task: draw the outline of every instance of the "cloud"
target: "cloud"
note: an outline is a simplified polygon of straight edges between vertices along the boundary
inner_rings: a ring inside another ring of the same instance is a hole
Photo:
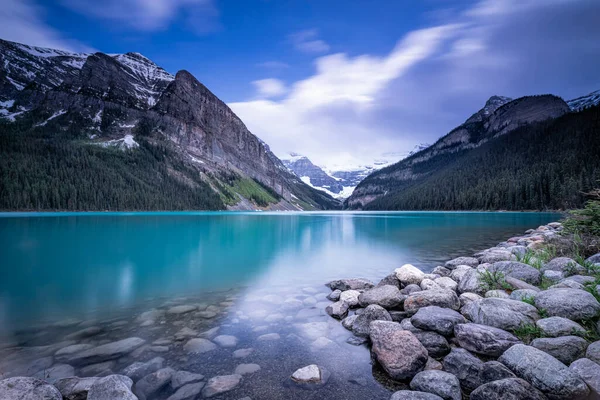
[[[277,97],[285,94],[287,90],[284,83],[280,80],[272,78],[267,78],[269,79],[256,80],[251,83],[257,88],[257,94],[259,98],[264,98]]]
[[[63,4],[69,8],[83,15],[106,20],[119,22],[127,26],[140,31],[152,31],[164,29],[170,25],[180,16],[184,17],[187,27],[199,34],[211,32],[220,28],[217,19],[219,14],[212,0],[107,0],[90,2],[86,0],[62,0]]]
[[[289,35],[289,37],[295,48],[300,51],[306,53],[324,53],[330,50],[330,46],[324,41],[318,38],[318,29],[310,29],[302,31]]]
[[[43,9],[39,8],[31,0],[4,0],[0,9],[0,37],[3,39],[41,47],[47,47],[77,52],[82,51],[90,51],[90,48],[76,41],[65,38],[58,32],[46,24],[43,19]]]
[[[406,33],[384,57],[365,54],[354,57],[341,53],[327,55],[315,59],[313,75],[289,85],[289,91],[279,100],[257,99],[232,103],[231,107],[247,124],[250,130],[268,143],[275,153],[281,155],[293,150],[306,155],[320,165],[367,163],[387,152],[403,153],[412,149],[416,143],[433,142],[461,123],[482,106],[489,97],[496,94],[517,97],[530,94],[553,93],[568,99],[600,89],[597,66],[600,61],[600,26],[594,17],[600,14],[600,3],[594,0],[484,0],[463,11],[453,13],[439,25]],[[305,41],[317,37],[316,32],[300,37]]]

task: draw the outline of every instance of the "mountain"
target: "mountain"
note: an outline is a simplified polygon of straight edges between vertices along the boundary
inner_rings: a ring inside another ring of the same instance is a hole
[[[102,53],[78,54],[36,47],[0,40],[0,72],[1,174],[2,192],[1,209],[224,209],[326,209],[339,207],[338,201],[304,183],[286,168],[261,140],[252,134],[230,108],[187,71],[179,71],[175,77],[139,53],[110,55]],[[26,191],[22,196],[16,183],[25,184]],[[63,177],[63,182],[54,180],[57,175]]]
[[[302,181],[316,189],[318,189],[330,194],[331,196],[336,197],[340,195],[344,189],[343,185],[339,181],[339,180],[327,174],[319,167],[313,164],[307,157],[294,153],[290,153],[288,157],[282,158],[283,164],[302,180]]]
[[[549,95],[523,97],[513,100],[496,96],[490,98],[483,108],[428,148],[411,156],[406,159],[372,174],[359,184],[345,204],[350,208],[383,209],[525,209],[562,208],[578,205],[583,196],[568,194],[591,188],[600,176],[600,166],[594,151],[599,151],[597,107],[586,113],[572,114],[568,105],[561,98]]]
[[[567,101],[567,103],[572,111],[579,111],[585,108],[594,106],[600,104],[600,90],[590,93],[590,94]]]

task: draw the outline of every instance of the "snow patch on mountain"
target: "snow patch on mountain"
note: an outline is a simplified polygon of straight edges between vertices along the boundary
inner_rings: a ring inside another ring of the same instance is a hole
[[[587,95],[579,97],[575,99],[569,100],[568,99],[567,104],[572,111],[579,111],[585,108],[593,106],[600,104],[600,90],[591,93]]]

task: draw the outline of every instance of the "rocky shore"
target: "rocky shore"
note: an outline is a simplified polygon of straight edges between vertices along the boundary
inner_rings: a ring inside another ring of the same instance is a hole
[[[475,400],[516,399],[600,399],[600,341],[598,321],[600,304],[588,289],[598,284],[593,274],[600,268],[600,253],[588,258],[582,266],[571,258],[555,257],[544,262],[536,252],[543,251],[545,243],[559,236],[562,229],[561,223],[551,223],[468,257],[460,257],[449,261],[426,274],[409,264],[402,266],[376,284],[365,279],[355,278],[331,281],[327,285],[332,291],[328,297],[332,302],[325,310],[355,335],[355,340],[369,345],[374,364],[381,366],[392,380],[408,384],[407,390],[396,391],[390,399],[459,400],[465,398]]]

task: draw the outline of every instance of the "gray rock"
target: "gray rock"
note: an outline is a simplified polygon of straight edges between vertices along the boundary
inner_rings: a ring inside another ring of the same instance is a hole
[[[424,371],[417,374],[410,383],[411,389],[424,392],[432,393],[439,396],[445,400],[461,400],[462,398],[460,383],[457,377],[447,372],[431,370],[433,371]]]
[[[386,321],[373,321],[370,326],[370,337],[372,344],[372,352],[375,358],[389,375],[394,379],[401,380],[405,380],[411,378],[424,369],[428,359],[428,354],[426,349],[412,333],[403,329],[398,323]]]
[[[462,265],[466,265],[470,267],[475,268],[479,265],[479,261],[477,258],[471,257],[459,257],[452,260],[446,262],[445,265],[446,268],[452,270],[456,268],[457,266]]]
[[[408,313],[404,311],[389,311],[390,316],[392,317],[392,321],[396,322],[400,322],[405,319],[410,317]]]
[[[232,390],[236,388],[240,383],[242,379],[242,376],[237,374],[230,375],[218,376],[209,379],[202,391],[203,397],[209,398]]]
[[[220,346],[226,348],[234,347],[236,346],[238,342],[238,338],[234,336],[228,335],[220,335],[213,338],[213,341],[219,345]]]
[[[443,266],[438,266],[432,270],[432,273],[435,274],[439,275],[442,277],[449,277],[451,273],[452,272],[450,268],[442,267]]]
[[[596,253],[598,254],[593,255],[586,259],[587,262],[594,264],[600,264],[600,253]]]
[[[533,387],[525,380],[517,378],[506,378],[508,379],[497,380],[487,383],[474,390],[471,394],[470,400],[545,400],[547,399],[543,394]]]
[[[518,290],[527,290],[535,292],[539,292],[540,290],[539,288],[533,285],[526,283],[526,282],[516,278],[510,276],[506,276],[505,279],[506,283],[508,283],[513,289]]]
[[[378,320],[385,321],[393,321],[390,315],[383,307],[376,305],[371,305],[366,307],[362,313],[356,318],[352,324],[352,330],[355,335],[363,337],[368,337],[370,334],[370,326],[371,322]]]
[[[591,393],[590,398],[596,399],[600,398],[600,366],[594,362],[586,358],[582,358],[575,361],[569,366],[569,369],[575,372],[587,384],[590,389]]]
[[[565,277],[564,273],[560,271],[548,270],[542,273],[545,279],[551,282],[556,283],[564,279]]]
[[[354,315],[347,317],[342,320],[342,326],[348,330],[352,330],[352,327],[355,321],[358,317],[358,315]]]
[[[169,310],[167,310],[167,314],[176,314],[174,315],[184,314],[189,312],[196,311],[198,307],[197,306],[189,305],[180,305],[169,308]]]
[[[488,263],[492,264],[501,261],[505,261],[516,260],[516,256],[509,250],[500,248],[492,248],[485,250],[474,255],[478,258],[480,263]]]
[[[259,335],[261,336],[257,337],[257,341],[273,341],[278,340],[281,338],[279,334],[277,333],[268,333],[270,334]]]
[[[77,344],[75,345],[71,345],[63,348],[59,350],[55,353],[55,358],[60,361],[61,360],[67,360],[70,355],[87,350],[96,347],[91,344]]]
[[[509,298],[513,300],[521,301],[525,298],[529,298],[534,299],[536,295],[539,291],[539,289],[534,291],[535,290],[527,289],[517,289],[519,290],[514,290],[511,294]]]
[[[201,338],[195,338],[190,340],[184,345],[183,349],[188,353],[193,353],[198,354],[208,352],[217,349],[217,346],[209,340]]]
[[[414,328],[414,330],[407,329],[415,335],[415,336],[427,350],[428,354],[432,357],[436,358],[440,358],[446,355],[450,352],[450,347],[448,342],[445,337],[435,332],[428,331],[424,331],[419,329]]]
[[[402,294],[407,296],[414,292],[417,292],[422,290],[420,286],[415,284],[410,284],[406,286],[400,291],[401,293]]]
[[[395,392],[391,397],[390,400],[444,400],[438,396],[431,393],[414,391],[404,390]]]
[[[407,296],[402,295],[398,287],[390,285],[384,285],[382,286],[376,287],[365,291],[359,295],[358,300],[361,307],[366,307],[372,304],[376,304],[387,309],[394,309],[400,307]]]
[[[34,377],[44,380],[50,383],[53,383],[58,380],[64,378],[71,377],[75,376],[74,368],[67,364],[56,364],[51,367],[38,372],[39,373],[34,374]]]
[[[68,358],[69,364],[77,366],[99,363],[110,360],[116,359],[128,354],[144,344],[145,340],[136,337],[132,337],[118,341],[109,343],[76,353],[72,355]]]
[[[448,290],[426,290],[428,291],[423,291],[411,293],[405,301],[404,304],[404,310],[411,314],[415,314],[420,308],[431,306],[435,306],[457,310],[460,308],[460,302],[455,292]]]
[[[171,380],[172,376],[175,371],[171,368],[164,368],[145,376],[136,383],[134,387],[134,393],[138,396],[139,400],[144,400],[147,398],[151,397],[168,384]]]
[[[516,376],[505,366],[501,363],[497,361],[489,361],[484,363],[480,371],[480,379],[482,384],[494,381],[510,378],[516,378]]]
[[[519,377],[524,379],[546,395],[550,399],[576,399],[585,398],[589,393],[589,389],[583,380],[576,374],[555,358],[548,354],[531,346],[527,346],[522,344],[517,344],[508,349],[498,360],[506,366]]]
[[[432,290],[436,289],[438,290],[442,289],[439,285],[432,280],[428,278],[425,278],[421,281],[420,286],[422,290]]]
[[[443,361],[444,370],[456,376],[459,380],[463,388],[468,392],[472,391],[483,383],[480,377],[480,372],[484,363],[478,358],[466,350],[461,348],[453,348],[448,356],[446,356]]]
[[[344,301],[340,300],[336,302],[329,305],[325,308],[327,314],[335,318],[339,319],[343,319],[347,316],[349,308],[349,304]]]
[[[592,294],[586,291],[574,289],[549,289],[538,293],[535,298],[535,306],[540,309],[545,309],[549,316],[558,316],[574,320],[579,320],[595,318],[600,312],[600,303],[596,300]]]
[[[461,308],[473,301],[479,300],[483,299],[483,297],[475,293],[465,292],[467,293],[464,293],[460,294],[459,299],[461,306]]]
[[[157,371],[163,367],[164,361],[163,357],[156,357],[146,362],[136,362],[130,365],[123,370],[122,374],[129,377],[135,382],[147,375]]]
[[[62,396],[58,389],[44,381],[39,379],[27,377],[15,377],[6,379],[0,381],[0,399],[5,400],[62,400]]]
[[[243,358],[247,357],[254,352],[254,349],[252,348],[245,348],[243,349],[239,349],[234,351],[233,353],[233,357],[236,358]]]
[[[539,285],[541,277],[540,271],[529,265],[514,261],[501,261],[493,264],[488,270],[491,272],[499,272],[507,276],[516,278],[532,285]]]
[[[497,357],[514,345],[520,343],[519,339],[510,333],[501,329],[484,325],[470,323],[466,324],[460,324],[455,326],[455,336],[460,346],[467,350],[484,355]]]
[[[550,270],[551,271],[557,271],[562,272],[566,275],[574,275],[579,274],[585,272],[585,269],[573,259],[566,257],[559,257],[553,259],[542,267],[541,270],[543,272]]]
[[[467,322],[463,316],[456,311],[447,308],[443,308],[436,306],[422,307],[411,317],[411,323],[417,328],[425,330],[433,331],[445,336],[451,336],[454,332],[454,325]]]
[[[463,307],[461,311],[463,315],[475,323],[483,325],[487,325],[501,329],[508,330],[513,330],[524,324],[534,324],[540,318],[537,309],[532,305],[519,301],[507,299],[493,298],[486,298],[481,300],[472,302]]]
[[[293,383],[302,387],[312,389],[320,387],[326,384],[330,376],[330,372],[323,367],[315,364],[313,364],[300,368],[293,373],[290,378]]]
[[[596,341],[589,345],[586,351],[586,357],[594,362],[595,362],[600,365],[600,341]]]
[[[171,386],[173,389],[177,389],[185,385],[198,382],[204,380],[204,375],[196,373],[193,373],[185,371],[178,371],[173,373],[172,372],[171,381]]]
[[[429,356],[427,363],[425,367],[425,370],[443,370],[443,364],[438,361],[430,357]]]
[[[83,400],[87,399],[88,393],[92,385],[102,378],[96,377],[83,378],[75,377],[70,377],[59,380],[54,383],[55,387],[59,390],[64,400]]]
[[[80,369],[79,373],[84,376],[107,376],[113,374],[113,369],[116,363],[114,360],[88,365]]]
[[[459,284],[449,277],[444,276],[436,279],[433,281],[442,289],[456,291]]]
[[[167,400],[191,400],[196,398],[200,393],[205,384],[202,381],[197,383],[193,383],[187,384],[179,388],[174,394],[167,398]]]
[[[327,299],[331,300],[332,301],[338,301],[341,293],[342,293],[342,291],[338,289],[337,289],[333,291],[328,295],[327,294]]]
[[[460,282],[468,272],[474,270],[474,268],[472,268],[466,265],[459,265],[451,272],[450,277],[452,279],[458,283],[460,283]]]
[[[342,291],[351,290],[364,290],[372,288],[374,285],[371,281],[361,278],[355,278],[353,279],[347,279],[335,280],[330,282],[326,284],[329,288],[333,290],[338,289]]]
[[[296,324],[296,326],[300,335],[306,339],[315,340],[323,336],[328,336],[329,328],[327,322],[308,322],[310,323]]]
[[[507,299],[511,296],[504,290],[490,290],[486,292],[484,296],[486,298],[502,298]]]
[[[536,324],[547,337],[555,337],[579,334],[582,334],[586,332],[584,328],[579,324],[566,318],[560,317],[549,317],[537,321]]]
[[[120,375],[109,375],[109,376],[98,379],[90,388],[87,395],[87,400],[139,400],[131,391],[131,387],[133,383],[130,378]]]
[[[352,308],[359,305],[359,297],[361,293],[360,291],[356,290],[345,290],[347,291],[343,291],[340,295],[340,299],[339,300],[344,302],[348,304],[348,306]]]
[[[68,335],[63,338],[66,340],[79,340],[92,337],[97,335],[102,332],[103,332],[103,329],[99,327],[95,326],[91,326],[75,332]]]
[[[395,286],[399,288],[401,285],[401,283],[394,272],[381,280],[376,286],[377,287],[388,285],[390,285]]]
[[[461,279],[456,290],[460,293],[468,292],[475,293],[482,295],[485,293],[485,290],[480,279],[480,271],[473,269],[467,271]]]
[[[422,271],[410,264],[406,264],[399,268],[394,271],[398,279],[401,283],[405,285],[410,284],[420,284],[423,279],[425,274]]]

